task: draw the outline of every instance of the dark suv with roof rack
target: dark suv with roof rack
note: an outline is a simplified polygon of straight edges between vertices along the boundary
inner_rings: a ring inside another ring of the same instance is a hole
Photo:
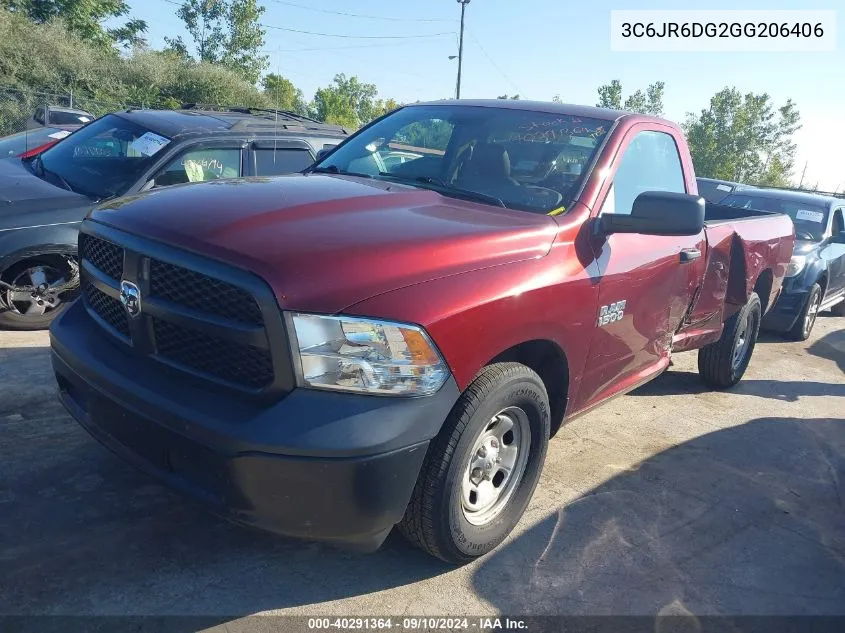
[[[311,165],[319,151],[339,144],[347,135],[347,130],[289,112],[243,109],[213,111],[192,105],[176,111],[128,110],[107,115],[77,131],[36,157],[0,160],[0,256],[0,327],[15,329],[39,329],[47,327],[78,288],[77,233],[80,222],[97,203],[170,185],[249,176],[273,176],[300,171]]]

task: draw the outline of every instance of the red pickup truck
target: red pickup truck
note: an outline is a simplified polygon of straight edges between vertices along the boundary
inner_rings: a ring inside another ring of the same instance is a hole
[[[82,226],[79,247],[83,296],[52,325],[52,362],[65,406],[92,435],[127,460],[235,521],[285,534],[373,550],[395,526],[419,547],[453,564],[465,562],[494,549],[520,519],[538,482],[550,438],[562,423],[657,376],[669,366],[673,353],[698,348],[700,376],[717,389],[739,382],[751,358],[762,315],[776,299],[792,253],[794,228],[786,215],[704,204],[681,129],[665,120],[597,108],[498,100],[440,102],[403,107],[372,123],[323,156],[305,174],[180,186],[112,201],[94,211]]]

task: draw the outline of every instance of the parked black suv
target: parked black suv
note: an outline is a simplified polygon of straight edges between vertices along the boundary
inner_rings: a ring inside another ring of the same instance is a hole
[[[721,205],[787,213],[794,221],[796,237],[792,260],[787,271],[781,294],[776,303],[763,320],[763,326],[767,329],[784,333],[790,338],[801,341],[809,337],[819,311],[831,308],[836,315],[845,316],[845,198],[784,190],[748,189],[732,194],[722,200]]]
[[[78,285],[77,234],[79,223],[98,202],[170,185],[244,176],[274,176],[303,170],[311,164],[319,151],[339,144],[347,135],[347,130],[288,112],[243,109],[212,111],[189,106],[180,110],[127,110],[107,115],[83,127],[38,156],[26,159],[10,158],[0,162],[0,327],[15,329],[39,329],[47,327],[75,292]]]

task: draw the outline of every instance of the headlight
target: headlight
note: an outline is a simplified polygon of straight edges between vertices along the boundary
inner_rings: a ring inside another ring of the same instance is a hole
[[[785,276],[790,277],[794,276],[798,274],[802,271],[805,266],[806,262],[806,257],[797,255],[792,257],[786,271]]]
[[[417,326],[355,317],[337,317],[290,313],[289,320],[292,324],[292,348],[299,353],[298,385],[305,387],[376,394],[407,396],[421,396],[435,393],[447,379],[449,372],[444,361],[425,332]]]

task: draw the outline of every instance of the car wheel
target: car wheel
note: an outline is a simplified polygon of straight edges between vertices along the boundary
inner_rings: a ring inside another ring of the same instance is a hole
[[[526,366],[516,363],[496,363],[482,370],[455,405],[440,432],[430,446],[404,518],[399,525],[400,532],[416,546],[449,563],[463,564],[489,552],[504,540],[520,519],[537,485],[545,458],[550,434],[550,411],[547,392],[540,377]]]
[[[700,349],[698,355],[698,367],[701,378],[708,385],[719,388],[726,388],[735,385],[744,375],[753,353],[760,327],[762,312],[761,303],[757,294],[753,292],[745,305],[725,323],[721,337],[718,341]]]
[[[0,328],[15,330],[38,330],[48,328],[51,322],[65,309],[72,298],[72,291],[61,292],[61,287],[70,282],[75,274],[74,270],[59,266],[53,261],[28,260],[14,265],[5,271],[2,277],[5,282],[11,286],[29,288],[25,290],[14,290],[7,287],[0,289],[6,307],[0,311]]]
[[[796,322],[792,328],[787,334],[788,338],[798,341],[803,341],[809,338],[817,317],[822,298],[821,288],[818,284],[814,284],[811,288],[806,301]]]

